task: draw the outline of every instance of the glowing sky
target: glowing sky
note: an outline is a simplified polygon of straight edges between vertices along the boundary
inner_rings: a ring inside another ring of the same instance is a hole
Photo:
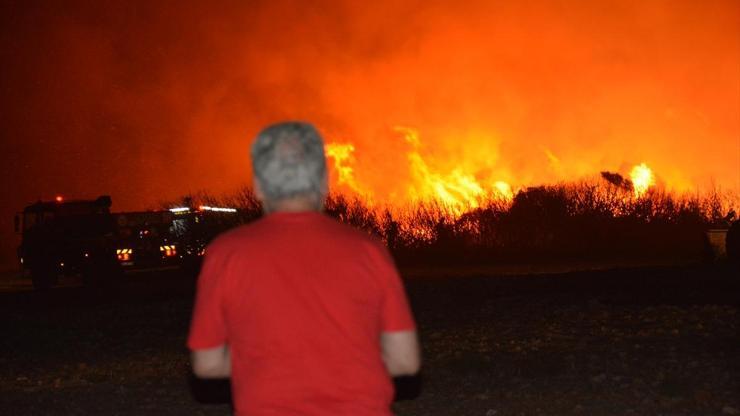
[[[267,123],[285,118],[313,120],[329,140],[354,144],[358,177],[383,196],[397,191],[406,174],[406,145],[392,129],[397,125],[418,129],[427,161],[444,172],[463,164],[478,176],[494,176],[511,183],[523,185],[579,178],[603,170],[626,172],[635,164],[646,162],[666,186],[679,189],[716,185],[740,190],[740,1],[597,1],[593,2],[395,1],[358,2],[336,1],[117,2],[113,1],[3,2],[0,26],[2,137],[3,206],[0,225],[11,230],[13,213],[39,197],[49,199],[58,193],[79,198],[111,193],[116,210],[143,209],[191,191],[207,190],[218,195],[249,181],[248,141]],[[3,259],[11,258],[14,245],[9,234],[1,234]]]

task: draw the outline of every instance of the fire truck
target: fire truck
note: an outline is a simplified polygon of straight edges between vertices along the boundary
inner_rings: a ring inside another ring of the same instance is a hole
[[[115,253],[115,244],[116,232],[114,220],[110,212],[111,200],[110,196],[101,196],[94,200],[80,200],[66,201],[59,196],[53,201],[39,201],[26,207],[15,218],[15,232],[22,234],[22,242],[17,251],[23,272],[29,271],[34,288],[42,290],[55,285],[60,274],[82,274],[84,284],[100,284],[115,278],[120,269]]]
[[[178,266],[182,257],[178,250],[179,245],[171,231],[173,216],[169,210],[159,211],[125,212],[112,214],[115,219],[116,227],[116,258],[123,269],[146,269],[173,266]]]
[[[124,270],[176,267],[184,269],[188,272],[197,272],[206,246],[215,236],[239,223],[238,210],[234,208],[201,205],[197,207],[181,206],[159,211],[127,212],[113,214],[117,224],[117,259]]]
[[[52,201],[40,201],[26,207],[15,219],[16,232],[22,233],[22,243],[17,250],[23,273],[29,270],[34,287],[39,290],[47,289],[56,284],[60,275],[82,274],[84,284],[98,284],[111,281],[124,271],[169,267],[184,267],[193,272],[197,271],[206,245],[219,233],[236,225],[238,221],[237,209],[202,205],[196,208],[187,206],[157,211],[124,212],[110,213],[111,200],[110,196],[102,196],[94,200],[65,201],[61,196]]]
[[[183,265],[192,270],[197,270],[208,243],[221,233],[240,224],[243,220],[236,208],[201,205],[196,208],[188,206],[174,207],[169,210],[174,216],[172,223],[172,234],[177,238],[183,258]]]

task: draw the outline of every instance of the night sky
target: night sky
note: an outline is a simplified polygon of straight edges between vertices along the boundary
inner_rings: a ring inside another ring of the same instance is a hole
[[[623,171],[634,163],[648,162],[668,189],[686,190],[712,186],[740,190],[740,1],[582,2],[585,6],[573,7],[576,2],[503,2],[383,1],[366,3],[353,1],[90,1],[4,1],[0,7],[0,35],[2,110],[2,209],[0,213],[0,261],[4,269],[14,264],[13,214],[38,198],[91,198],[110,193],[115,211],[151,208],[189,192],[205,190],[220,195],[250,182],[248,148],[251,138],[267,123],[287,118],[313,120],[331,141],[355,143],[358,177],[383,196],[397,190],[387,173],[404,168],[392,126],[414,126],[425,140],[428,157],[442,170],[464,165],[476,174],[493,170],[506,181],[522,185],[574,179],[599,170]],[[557,155],[559,168],[548,165],[547,153]]]

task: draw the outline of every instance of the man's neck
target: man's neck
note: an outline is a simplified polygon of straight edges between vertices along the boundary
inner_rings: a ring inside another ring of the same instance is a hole
[[[264,209],[266,213],[287,212],[295,213],[296,212],[319,212],[323,209],[323,205],[313,197],[299,196],[297,197],[289,198],[264,204]]]

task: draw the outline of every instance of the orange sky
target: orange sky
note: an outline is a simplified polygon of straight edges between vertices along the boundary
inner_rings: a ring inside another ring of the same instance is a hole
[[[574,179],[608,170],[626,173],[634,165],[645,161],[668,188],[707,187],[711,182],[724,188],[740,189],[740,3],[736,1],[601,1],[597,2],[383,1],[367,3],[348,1],[224,1],[216,7],[195,2],[55,2],[38,5],[20,1],[3,3],[0,30],[2,117],[3,228],[10,230],[13,212],[40,197],[49,198],[58,193],[86,198],[110,192],[117,210],[150,208],[189,191],[227,192],[249,181],[248,143],[264,124],[289,117],[314,121],[330,141],[355,144],[357,178],[381,197],[403,191],[408,174],[407,145],[392,127],[409,126],[419,130],[422,153],[432,168],[445,173],[463,165],[476,178],[498,178],[518,186]],[[12,244],[3,243],[3,253],[12,253]]]

